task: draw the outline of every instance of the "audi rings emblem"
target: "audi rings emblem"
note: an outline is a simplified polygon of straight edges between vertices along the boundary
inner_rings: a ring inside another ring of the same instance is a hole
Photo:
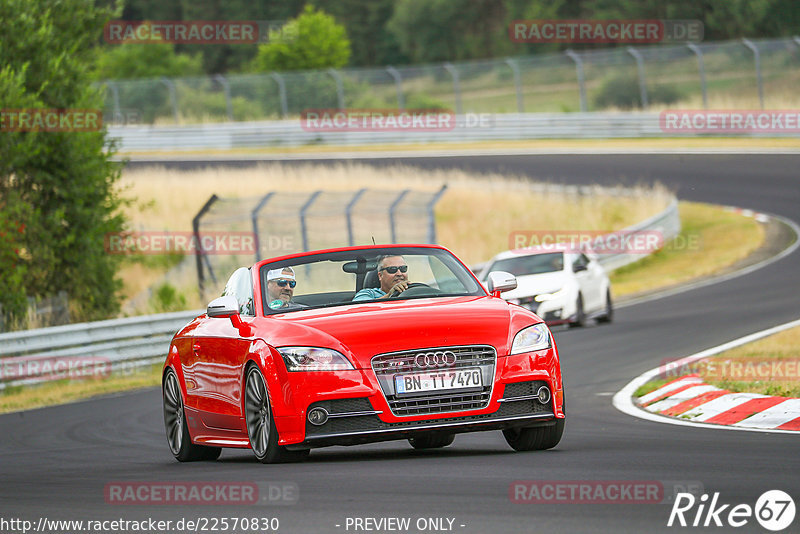
[[[438,351],[434,352],[422,353],[416,355],[414,361],[416,366],[422,368],[430,368],[450,366],[454,365],[457,359],[456,355],[451,351]]]

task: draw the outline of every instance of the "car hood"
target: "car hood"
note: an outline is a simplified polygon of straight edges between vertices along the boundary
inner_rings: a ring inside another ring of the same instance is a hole
[[[509,341],[509,329],[512,313],[511,308],[504,300],[490,297],[440,297],[387,302],[356,304],[339,307],[293,312],[265,320],[279,324],[278,330],[264,339],[275,346],[325,346],[350,355],[359,368],[369,368],[371,358],[376,354],[422,348],[482,344],[493,345],[498,351],[498,355],[506,354]]]
[[[551,293],[557,291],[565,286],[568,280],[567,274],[563,271],[517,276],[517,289],[503,293],[503,298],[508,299],[522,298],[544,293]]]

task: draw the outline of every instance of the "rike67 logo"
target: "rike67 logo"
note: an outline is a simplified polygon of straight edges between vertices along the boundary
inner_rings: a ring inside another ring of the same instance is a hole
[[[707,527],[712,526],[720,527],[727,526],[737,528],[750,524],[753,517],[764,528],[771,531],[782,531],[791,525],[795,517],[796,510],[794,501],[790,495],[780,490],[771,490],[762,494],[757,500],[753,508],[748,504],[740,504],[733,506],[729,504],[719,504],[719,492],[715,492],[709,501],[709,494],[702,494],[699,499],[690,493],[679,493],[674,501],[667,525],[668,527],[677,526]]]

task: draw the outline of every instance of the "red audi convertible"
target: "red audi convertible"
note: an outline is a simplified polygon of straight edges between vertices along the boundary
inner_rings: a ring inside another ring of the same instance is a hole
[[[494,272],[487,277],[488,291],[464,264],[445,248],[432,245],[389,245],[352,247],[297,254],[265,260],[234,272],[220,297],[208,304],[207,313],[194,319],[173,337],[164,367],[162,389],[167,441],[174,456],[181,461],[217,459],[223,447],[251,448],[261,463],[301,460],[315,447],[407,439],[414,448],[436,448],[450,445],[458,433],[501,429],[510,447],[519,451],[553,448],[560,442],[565,425],[564,394],[558,353],[550,331],[535,313],[501,299],[500,293],[517,287],[513,274]]]

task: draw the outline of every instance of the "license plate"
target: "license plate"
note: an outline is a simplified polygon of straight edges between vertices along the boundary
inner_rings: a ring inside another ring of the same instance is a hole
[[[464,389],[479,389],[483,386],[482,381],[482,374],[479,368],[443,370],[403,375],[395,375],[395,389],[397,395],[405,395],[433,391]]]

